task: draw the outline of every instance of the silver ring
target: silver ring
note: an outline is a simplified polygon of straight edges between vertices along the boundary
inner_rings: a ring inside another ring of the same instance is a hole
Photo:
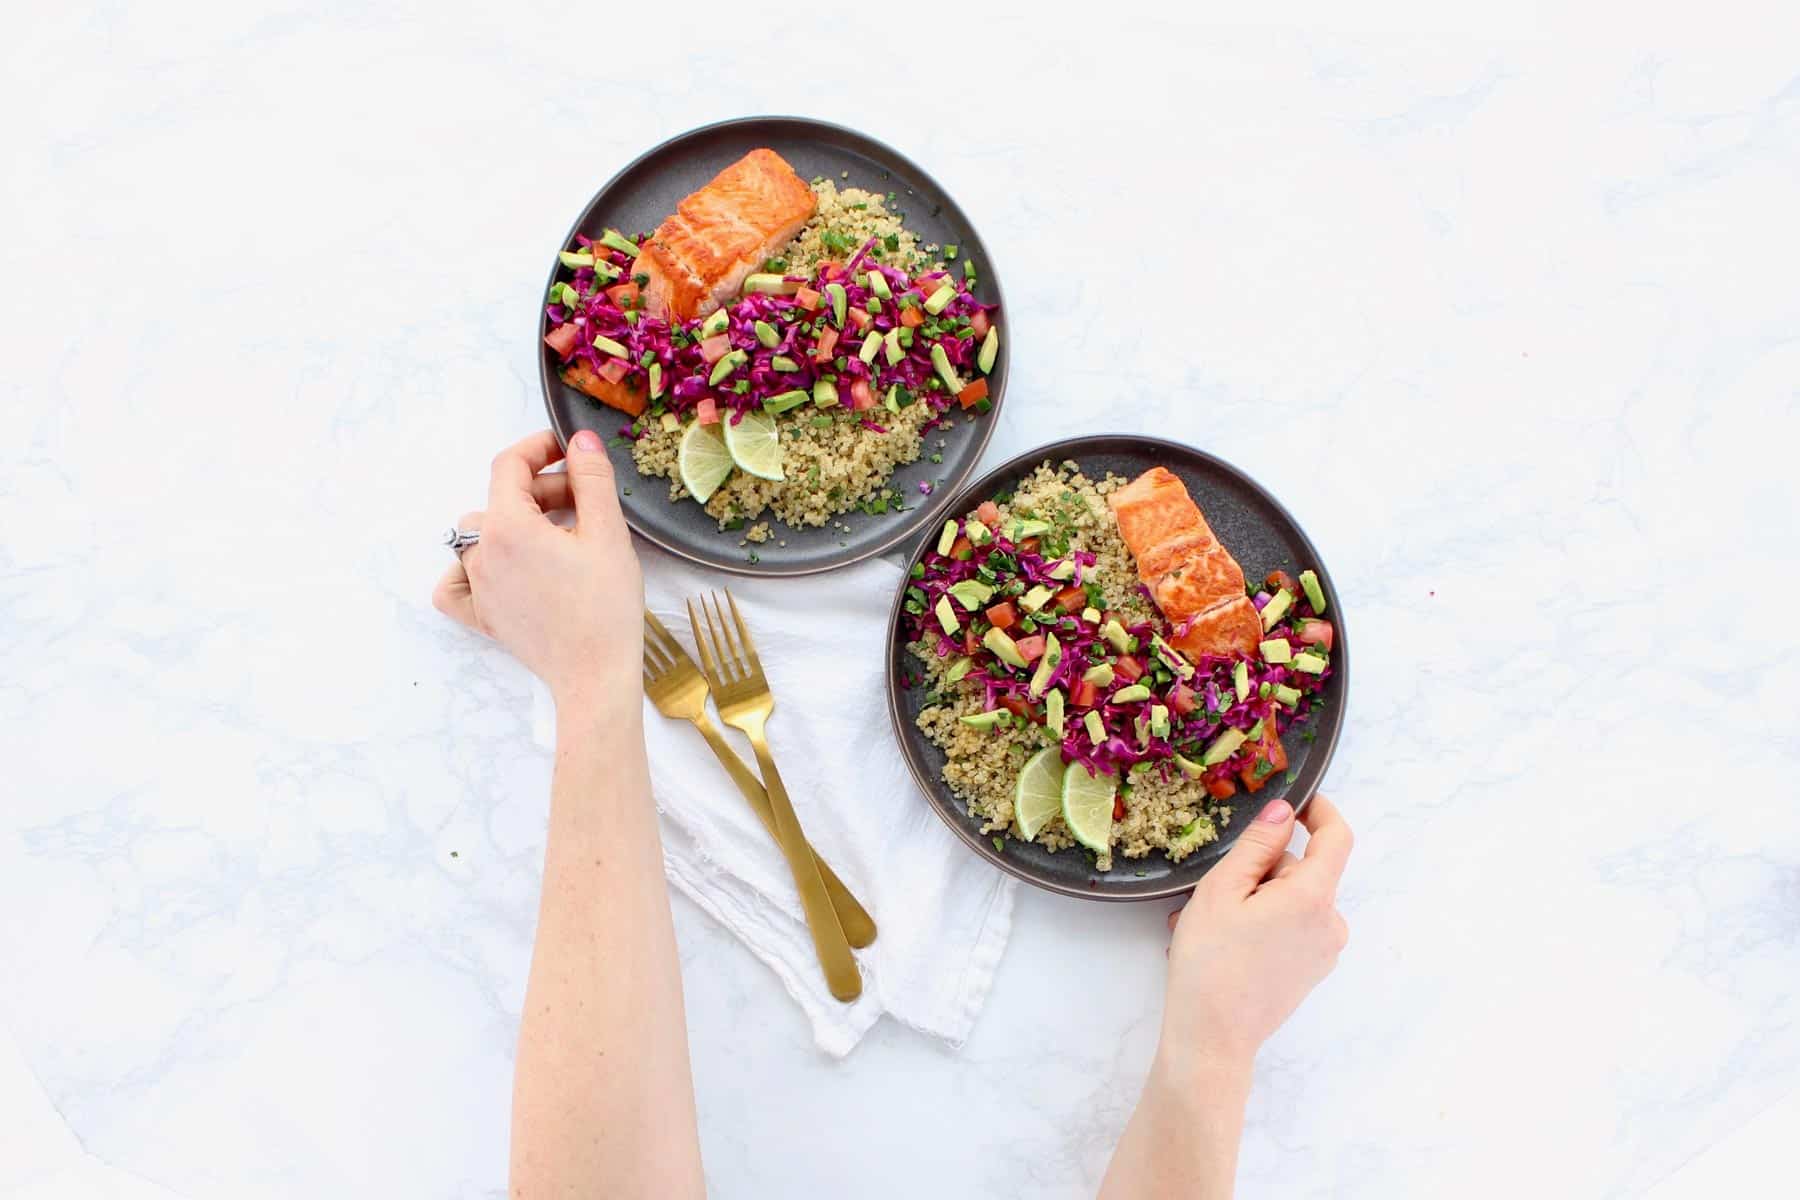
[[[450,548],[460,556],[466,549],[479,543],[481,533],[477,530],[465,530],[451,526],[446,532],[443,539],[444,544]]]

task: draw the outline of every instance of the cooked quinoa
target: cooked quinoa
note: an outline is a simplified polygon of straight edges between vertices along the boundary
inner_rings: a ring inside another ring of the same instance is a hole
[[[784,444],[784,481],[763,480],[736,470],[709,498],[704,507],[722,529],[738,529],[768,512],[792,527],[816,527],[855,507],[903,500],[886,483],[897,468],[922,456],[921,429],[933,416],[926,404],[915,403],[894,412],[884,408],[857,414],[841,406],[821,410],[807,404],[778,417]],[[812,181],[819,208],[787,249],[777,256],[788,274],[811,275],[823,260],[847,258],[871,236],[879,239],[870,257],[910,273],[932,264],[928,250],[888,207],[886,195],[820,178]],[[683,427],[650,423],[631,448],[639,474],[670,479],[669,500],[681,501],[690,495],[679,479],[678,454]],[[746,536],[752,543],[768,540],[767,524],[758,524]],[[879,433],[861,424],[862,417],[887,430]],[[954,424],[948,417],[939,426]]]
[[[967,681],[946,685],[944,678],[950,659],[939,659],[926,642],[915,642],[908,648],[923,665],[927,694],[940,700],[922,710],[916,724],[948,756],[943,778],[986,834],[1017,835],[1013,827],[1013,795],[1018,773],[1032,752],[1058,742],[1046,727],[1026,722],[1005,723],[993,730],[974,729],[960,719],[983,711],[982,688]],[[1150,604],[1138,588],[1135,564],[1103,497],[1127,481],[1113,474],[1092,482],[1071,462],[1040,465],[999,508],[1003,518],[1065,513],[1071,526],[1070,547],[1097,555],[1090,576],[1102,585],[1107,608],[1137,620],[1152,617]],[[1111,870],[1115,854],[1140,859],[1160,849],[1175,863],[1215,840],[1232,809],[1209,798],[1202,783],[1164,765],[1135,770],[1120,790],[1126,814],[1113,822],[1109,852],[1095,856],[1098,871]],[[1058,815],[1041,829],[1034,840],[1055,852],[1076,844]]]

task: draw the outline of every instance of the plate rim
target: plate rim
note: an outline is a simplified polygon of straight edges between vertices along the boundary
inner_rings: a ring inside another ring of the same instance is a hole
[[[890,608],[883,644],[886,703],[897,748],[921,797],[963,844],[1004,873],[1056,895],[1109,903],[1135,903],[1162,900],[1189,894],[1236,841],[1216,843],[1208,852],[1201,869],[1180,882],[1163,882],[1137,890],[1106,889],[1104,884],[1083,886],[1040,876],[994,848],[942,782],[926,770],[909,741],[908,723],[900,707],[903,690],[895,673],[896,655],[906,652],[900,642],[902,606],[912,567],[929,539],[929,533],[907,554]],[[1152,450],[1166,450],[1205,460],[1209,465],[1248,486],[1288,522],[1332,597],[1342,597],[1306,529],[1276,495],[1243,469],[1214,453],[1171,439],[1126,431],[1078,435],[1049,442],[1015,455],[958,489],[952,498],[957,511],[1000,478],[1043,460],[1079,459],[1080,448],[1099,442],[1126,442]],[[1297,815],[1307,807],[1333,761],[1348,715],[1349,637],[1341,603],[1334,621],[1337,637],[1333,655],[1333,679],[1339,681],[1332,701],[1336,715],[1317,761],[1316,775],[1294,807]]]
[[[961,473],[935,488],[929,502],[910,510],[911,522],[898,522],[893,530],[843,560],[816,565],[772,566],[726,558],[723,553],[710,558],[641,528],[623,503],[620,511],[631,533],[686,561],[731,574],[759,578],[794,578],[848,568],[896,548],[920,528],[945,510],[944,498],[954,496],[979,466],[994,433],[1010,379],[1011,337],[1001,340],[998,383],[991,396],[991,406],[977,426],[971,451]],[[638,154],[617,171],[586,200],[557,246],[565,249],[603,196],[648,160],[683,141],[739,126],[786,122],[847,135],[872,144],[934,185],[978,241],[981,235],[950,191],[914,160],[878,138],[840,123],[794,114],[767,113],[728,118],[697,126],[666,138]],[[540,303],[534,338],[543,404],[558,445],[566,452],[568,436],[552,399],[549,359],[543,340],[547,318]],[[998,270],[981,281],[992,289],[993,304],[1009,315]],[[553,252],[548,277],[538,294],[542,298],[556,281],[561,267]]]

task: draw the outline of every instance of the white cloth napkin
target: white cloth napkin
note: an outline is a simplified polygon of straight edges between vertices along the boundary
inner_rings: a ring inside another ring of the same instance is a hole
[[[879,928],[876,942],[858,953],[865,993],[850,1006],[835,1001],[825,987],[791,876],[774,843],[691,723],[666,720],[646,701],[646,731],[669,880],[739,938],[769,967],[806,1014],[821,1050],[845,1056],[884,1012],[925,1033],[959,1045],[974,1026],[1010,932],[1015,882],[972,854],[943,825],[914,785],[899,755],[885,701],[884,635],[899,568],[878,559],[820,576],[765,580],[728,578],[639,543],[649,607],[694,654],[684,599],[730,584],[777,700],[767,735],[798,815],[812,845],[868,909]],[[534,725],[539,744],[552,745],[555,717],[547,694],[540,687]],[[728,728],[725,737],[756,770],[749,742]]]

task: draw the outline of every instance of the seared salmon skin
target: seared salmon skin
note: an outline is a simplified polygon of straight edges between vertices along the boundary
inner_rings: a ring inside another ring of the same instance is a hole
[[[1138,562],[1140,578],[1165,616],[1176,628],[1170,644],[1185,654],[1196,657],[1254,653],[1261,636],[1261,619],[1245,594],[1245,580],[1240,566],[1218,541],[1180,479],[1162,467],[1155,467],[1107,497],[1122,537]]]
[[[773,149],[754,149],[684,200],[643,244],[632,273],[648,277],[642,288],[649,313],[684,322],[710,313],[738,294],[745,277],[794,237],[817,210],[817,200],[810,186]]]

